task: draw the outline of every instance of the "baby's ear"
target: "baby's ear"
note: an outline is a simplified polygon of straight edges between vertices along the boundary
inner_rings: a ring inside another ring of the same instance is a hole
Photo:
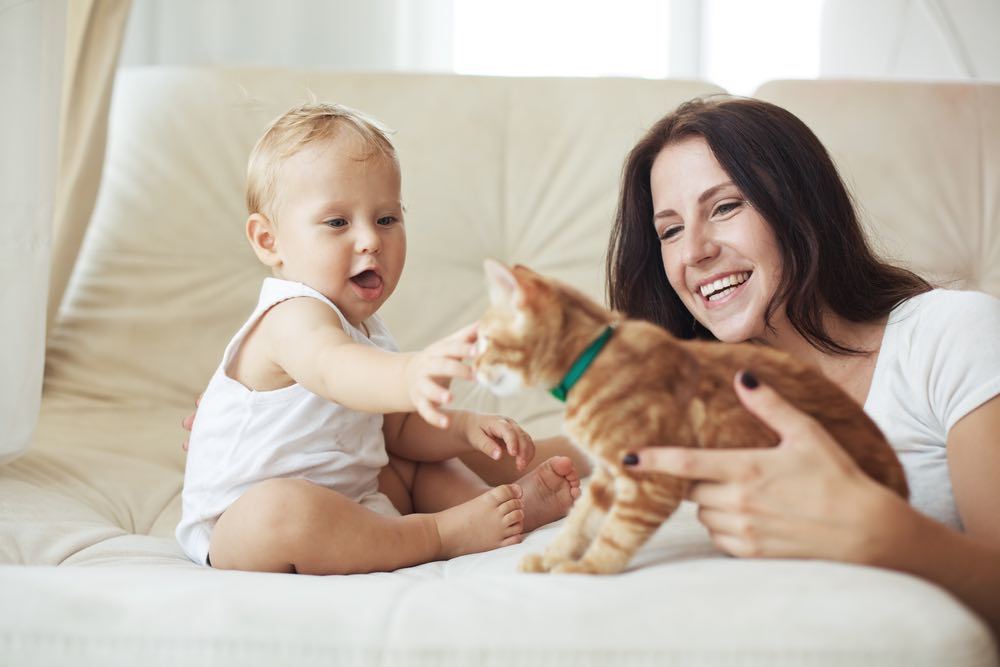
[[[258,212],[249,216],[246,226],[246,235],[258,259],[264,264],[273,268],[281,264],[281,258],[278,252],[277,241],[274,231],[274,225],[268,218]]]
[[[512,272],[503,264],[491,259],[485,259],[484,264],[491,304],[496,305],[507,305],[518,307],[523,303],[523,295],[516,279]]]

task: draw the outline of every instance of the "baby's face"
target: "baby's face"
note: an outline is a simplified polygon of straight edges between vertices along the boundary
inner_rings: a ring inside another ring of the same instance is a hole
[[[406,245],[400,189],[400,172],[392,160],[378,156],[360,159],[367,152],[357,137],[345,129],[338,137],[309,145],[288,159],[279,170],[275,206],[277,250],[281,261],[274,271],[278,277],[308,284],[334,302],[355,327],[378,309],[396,288],[405,261]]]

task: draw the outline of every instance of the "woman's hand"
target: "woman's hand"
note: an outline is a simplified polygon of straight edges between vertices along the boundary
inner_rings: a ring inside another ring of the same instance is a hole
[[[694,481],[687,497],[699,505],[698,516],[719,549],[738,557],[820,558],[862,563],[878,562],[883,547],[885,530],[894,512],[909,509],[905,502],[867,476],[817,421],[788,403],[768,387],[759,384],[749,373],[737,374],[735,389],[743,405],[781,436],[776,448],[711,450],[680,448],[648,448],[637,451],[638,463],[630,469],[664,472]]]

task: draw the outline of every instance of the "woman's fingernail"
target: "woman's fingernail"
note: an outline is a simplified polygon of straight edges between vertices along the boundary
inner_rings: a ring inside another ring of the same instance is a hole
[[[746,388],[751,390],[756,388],[759,386],[759,382],[755,376],[751,372],[747,371],[743,371],[740,377],[740,381],[742,385]]]
[[[639,464],[639,458],[637,454],[631,453],[627,453],[622,460],[623,465],[629,466],[633,466]]]

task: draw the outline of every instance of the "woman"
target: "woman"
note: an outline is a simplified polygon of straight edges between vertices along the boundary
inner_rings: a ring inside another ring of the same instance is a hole
[[[760,384],[749,369],[733,382],[744,404],[779,433],[783,442],[772,450],[704,451],[661,448],[638,451],[624,461],[638,469],[662,471],[696,480],[689,497],[699,505],[699,516],[719,548],[735,556],[823,558],[879,566],[912,573],[945,587],[983,617],[1000,637],[1000,362],[1000,300],[981,293],[936,290],[914,273],[880,262],[869,249],[848,194],[827,152],[808,128],[791,113],[760,100],[722,98],[690,101],[655,124],[628,155],[608,257],[608,286],[611,306],[631,316],[659,323],[679,337],[766,344],[810,362],[862,404],[897,450],[911,486],[911,506],[864,475],[818,424]]]

